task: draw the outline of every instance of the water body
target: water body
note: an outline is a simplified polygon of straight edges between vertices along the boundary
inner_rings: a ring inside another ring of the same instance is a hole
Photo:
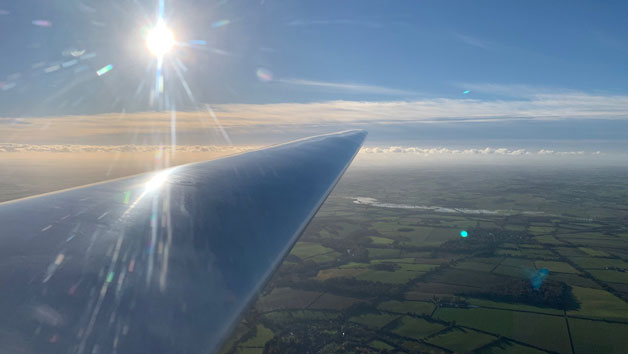
[[[531,215],[543,215],[547,216],[548,214],[541,212],[526,211],[504,210],[469,209],[467,208],[452,208],[436,206],[413,205],[388,203],[379,202],[377,199],[369,197],[350,197],[353,201],[354,204],[367,205],[384,208],[405,209],[415,209],[435,212],[440,213],[462,214],[485,215],[516,215],[520,214]]]

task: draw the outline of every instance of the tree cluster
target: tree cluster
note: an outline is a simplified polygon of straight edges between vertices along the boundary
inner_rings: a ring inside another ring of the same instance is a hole
[[[531,281],[524,279],[519,280],[515,280],[499,286],[490,287],[485,290],[460,293],[459,295],[470,297],[482,298],[494,301],[517,303],[525,304],[542,307],[549,307],[564,310],[573,310],[579,308],[578,303],[573,295],[571,287],[564,283],[550,280],[546,280],[538,289],[534,288]]]

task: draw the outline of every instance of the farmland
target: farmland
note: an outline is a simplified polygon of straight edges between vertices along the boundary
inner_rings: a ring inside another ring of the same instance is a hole
[[[467,170],[463,178],[453,170],[433,171],[395,171],[384,174],[378,171],[350,171],[332,194],[224,347],[223,353],[299,353],[303,352],[338,353],[411,353],[415,352],[448,353],[472,351],[482,353],[622,353],[628,344],[625,334],[628,329],[628,231],[625,220],[628,185],[614,174],[598,175],[596,183],[589,183],[586,170],[568,174],[539,171],[521,177],[521,170],[490,176],[479,170]],[[355,202],[365,196],[386,202],[386,207]],[[407,207],[414,205],[438,206],[459,211],[449,212]],[[582,183],[588,183],[586,199],[574,193]],[[468,231],[468,237],[460,237],[460,230]]]

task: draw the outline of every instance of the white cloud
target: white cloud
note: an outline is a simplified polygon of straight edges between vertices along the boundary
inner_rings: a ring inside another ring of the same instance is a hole
[[[152,153],[161,151],[165,153],[172,151],[194,153],[238,153],[250,151],[262,148],[264,146],[254,146],[244,145],[234,146],[212,145],[180,145],[176,146],[162,145],[90,145],[68,144],[35,144],[1,143],[0,148],[0,153],[46,152],[51,153],[118,153]],[[557,151],[546,149],[535,150],[502,148],[498,147],[455,149],[444,147],[424,147],[380,146],[378,147],[363,147],[359,152],[363,154],[386,154],[426,156],[464,155],[487,156],[594,156],[604,155],[599,151],[592,152],[576,151]]]
[[[524,149],[513,149],[488,147],[481,149],[474,148],[464,149],[453,149],[442,147],[427,148],[413,147],[390,146],[388,147],[367,147],[361,149],[361,153],[368,154],[402,154],[426,156],[447,155],[483,155],[506,156],[563,156],[567,155],[592,156],[602,155],[600,151],[588,153],[583,151],[558,151],[542,149],[537,151],[532,151]]]

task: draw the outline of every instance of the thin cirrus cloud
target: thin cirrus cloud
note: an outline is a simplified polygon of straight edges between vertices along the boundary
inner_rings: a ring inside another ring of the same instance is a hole
[[[310,19],[296,19],[286,23],[287,26],[297,27],[320,26],[330,26],[334,25],[351,26],[360,26],[372,28],[379,28],[383,27],[381,23],[373,21],[364,20],[346,19],[329,19],[325,20],[319,19],[314,20]]]
[[[468,83],[462,82],[460,83],[455,83],[454,86],[475,93],[473,94],[480,93],[493,96],[512,98],[530,99],[531,98],[541,98],[545,96],[551,97],[564,96],[592,96],[588,94],[574,90],[552,87],[527,85],[523,84],[514,84],[484,83]]]
[[[348,83],[344,83],[324,81],[320,81],[292,78],[283,78],[276,81],[284,84],[305,87],[345,92],[350,93],[356,93],[393,96],[406,96],[417,95],[416,92],[382,86]]]
[[[456,33],[455,32],[455,37],[459,40],[468,45],[482,49],[487,50],[493,49],[494,45],[491,43],[482,39],[473,36]]]

